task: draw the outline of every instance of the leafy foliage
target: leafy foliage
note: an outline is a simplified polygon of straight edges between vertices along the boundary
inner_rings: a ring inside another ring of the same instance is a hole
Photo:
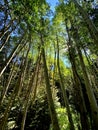
[[[98,14],[97,15],[98,9],[96,1],[72,0],[59,0],[54,13],[50,10],[50,6],[46,0],[1,0],[0,3],[0,71],[0,129],[3,130],[25,130],[23,129],[46,130],[52,129],[59,130],[73,130],[71,126],[74,126],[75,130],[79,129],[88,130],[94,130],[98,129],[98,71]],[[64,95],[66,95],[66,102],[64,102]],[[64,90],[62,92],[62,85]],[[72,120],[70,116],[68,115],[72,115]],[[57,119],[55,118],[57,113]]]

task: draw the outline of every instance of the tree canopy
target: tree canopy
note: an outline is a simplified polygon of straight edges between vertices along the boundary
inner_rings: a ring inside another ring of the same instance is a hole
[[[97,0],[58,0],[58,1],[55,7],[55,11],[51,10],[51,4],[45,0],[1,0],[0,3],[0,130],[66,130],[98,130],[98,4]]]

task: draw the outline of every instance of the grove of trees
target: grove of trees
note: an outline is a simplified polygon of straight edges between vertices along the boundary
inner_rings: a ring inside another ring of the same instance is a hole
[[[98,130],[98,0],[59,0],[55,7],[54,13],[51,9],[51,4],[44,0],[0,0],[0,130]]]

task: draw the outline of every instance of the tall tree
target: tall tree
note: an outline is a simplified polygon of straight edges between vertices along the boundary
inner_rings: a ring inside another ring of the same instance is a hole
[[[72,118],[71,112],[70,109],[67,95],[66,90],[65,90],[62,76],[60,68],[59,59],[59,42],[58,37],[56,34],[57,46],[57,63],[59,76],[60,77],[61,89],[63,94],[64,102],[66,106],[68,117],[69,122],[70,130],[75,130],[74,125]]]
[[[76,43],[78,53],[80,61],[80,63],[82,70],[83,74],[86,87],[87,92],[89,99],[91,107],[93,122],[96,124],[94,126],[96,130],[98,126],[98,124],[97,126],[98,122],[98,107],[97,102],[95,98],[94,91],[93,93],[92,87],[89,80],[85,65],[83,60],[82,53],[80,47],[80,42],[82,41],[78,40],[81,38],[79,38],[78,29],[75,33],[74,31],[73,37]]]
[[[89,32],[94,41],[94,42],[96,45],[96,47],[98,47],[97,42],[98,44],[98,31],[94,24],[89,17],[86,11],[78,4],[77,0],[72,0],[78,9],[83,18],[87,25],[87,27],[89,30]]]

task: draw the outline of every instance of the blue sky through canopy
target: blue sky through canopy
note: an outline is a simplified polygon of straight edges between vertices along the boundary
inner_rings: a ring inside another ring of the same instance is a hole
[[[54,12],[55,11],[55,7],[58,2],[58,0],[46,0],[49,4],[52,11]],[[69,61],[67,57],[63,58],[62,59],[62,60],[66,66],[66,67],[70,67],[70,65]]]
[[[58,0],[46,0],[50,5],[52,10],[54,11],[55,9],[56,3],[58,3]]]

